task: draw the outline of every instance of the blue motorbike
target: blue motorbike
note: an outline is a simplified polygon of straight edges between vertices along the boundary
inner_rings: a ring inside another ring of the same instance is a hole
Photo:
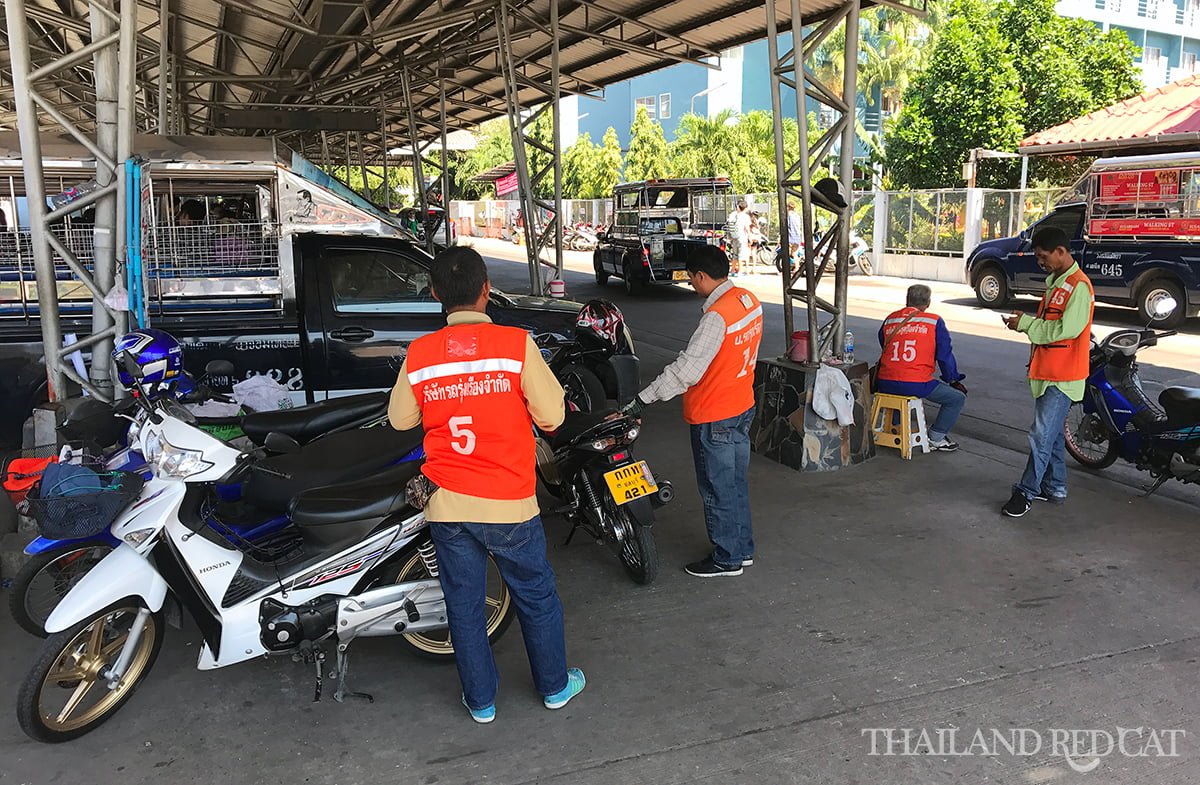
[[[229,543],[265,562],[283,558],[299,544],[288,513],[289,504],[302,490],[350,481],[375,474],[392,465],[423,459],[423,430],[398,432],[388,427],[364,427],[386,418],[387,392],[348,397],[294,409],[248,414],[237,422],[250,440],[264,448],[262,458],[249,467],[240,483],[214,486],[200,505],[204,522]],[[94,536],[75,539],[36,538],[24,549],[29,558],[13,580],[9,606],[15,620],[26,631],[44,638],[43,623],[60,600],[82,576],[119,544],[107,527]],[[81,440],[102,443],[112,437],[103,430],[114,427],[92,406],[84,417],[66,421],[60,430],[68,441]],[[138,451],[125,446],[106,456],[97,468],[148,475],[149,469]]]
[[[1136,358],[1139,349],[1156,345],[1160,339],[1174,335],[1175,331],[1158,332],[1148,328],[1117,331],[1098,343],[1093,340],[1085,398],[1071,407],[1064,428],[1066,449],[1079,464],[1094,469],[1107,468],[1120,457],[1149,474],[1154,480],[1143,495],[1149,496],[1171,478],[1187,483],[1200,482],[1200,388],[1166,387],[1154,402],[1141,386]]]

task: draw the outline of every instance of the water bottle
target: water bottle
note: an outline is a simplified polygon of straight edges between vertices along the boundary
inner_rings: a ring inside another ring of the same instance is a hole
[[[854,351],[855,347],[854,340],[854,335],[852,331],[847,331],[845,335],[844,344],[844,359],[846,363],[854,363]]]
[[[87,194],[99,189],[100,185],[93,179],[69,188],[59,194],[50,197],[51,204],[56,209],[61,206],[77,200]]]

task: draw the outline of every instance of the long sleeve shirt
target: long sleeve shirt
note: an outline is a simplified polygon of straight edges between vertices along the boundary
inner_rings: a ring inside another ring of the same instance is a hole
[[[488,523],[522,523],[540,514],[536,495],[521,500],[499,500],[453,492],[443,488],[432,494],[424,510],[429,521]],[[520,377],[522,390],[532,419],[541,429],[556,430],[565,418],[564,391],[531,338],[527,338],[525,358]],[[390,425],[398,430],[408,430],[422,423],[422,414],[409,380],[406,360],[402,366],[389,400],[388,415]],[[490,318],[484,314],[471,311],[461,311],[450,314],[447,320],[448,326],[490,322]]]
[[[953,350],[951,336],[943,319],[939,315],[935,330],[936,345],[935,358],[941,372],[941,380],[949,384],[967,378],[958,371],[956,359]],[[927,397],[937,386],[936,379],[925,382],[907,382],[878,379],[879,392],[904,396]],[[879,345],[883,348],[885,340],[884,330],[881,325],[878,334]]]
[[[1076,339],[1087,327],[1091,317],[1093,301],[1091,290],[1085,286],[1076,286],[1070,295],[1061,318],[1057,320],[1047,320],[1024,314],[1020,318],[1017,331],[1025,334],[1033,345],[1045,345]],[[1031,391],[1035,399],[1041,397],[1050,387],[1056,387],[1072,401],[1082,401],[1085,390],[1085,379],[1063,382],[1030,379]],[[1060,287],[1065,280],[1079,269],[1077,263],[1059,276],[1051,275],[1046,278],[1047,292]]]
[[[682,394],[701,380],[724,342],[727,328],[722,317],[710,308],[733,287],[732,282],[726,281],[717,287],[706,299],[702,307],[703,314],[697,328],[689,340],[688,345],[672,363],[666,367],[660,375],[640,392],[638,396],[645,404],[669,400]]]

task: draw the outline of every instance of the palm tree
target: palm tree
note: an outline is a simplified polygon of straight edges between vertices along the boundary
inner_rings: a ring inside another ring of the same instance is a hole
[[[680,177],[706,177],[727,176],[732,178],[741,173],[739,169],[740,164],[734,129],[737,123],[737,115],[731,110],[727,109],[710,118],[692,113],[685,114],[681,119],[671,151]]]

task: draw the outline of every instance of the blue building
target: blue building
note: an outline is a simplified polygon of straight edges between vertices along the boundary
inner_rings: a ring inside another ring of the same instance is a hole
[[[1142,51],[1138,62],[1146,88],[1154,88],[1199,73],[1200,47],[1200,0],[1059,0],[1056,7],[1061,15],[1091,20],[1104,30],[1122,29]]]

